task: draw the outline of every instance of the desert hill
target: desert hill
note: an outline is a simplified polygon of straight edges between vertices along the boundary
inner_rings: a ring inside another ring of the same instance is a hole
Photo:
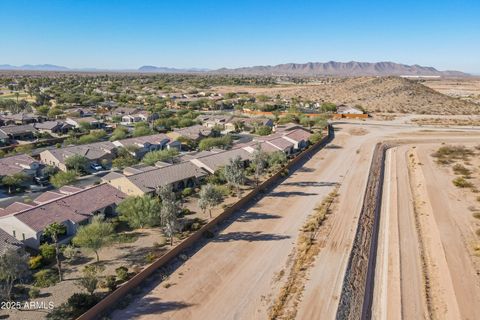
[[[268,88],[250,88],[246,91],[256,94],[264,94],[273,97],[278,96],[288,99],[299,96],[302,100],[309,100],[319,102],[332,102],[337,104],[360,105],[370,112],[385,112],[427,114],[480,114],[480,105],[475,103],[448,96],[423,85],[420,81],[391,76],[389,77],[361,77],[339,78],[325,78],[311,84],[305,85],[279,86]],[[227,92],[233,88],[223,87],[220,91]],[[246,90],[243,86],[238,90]]]

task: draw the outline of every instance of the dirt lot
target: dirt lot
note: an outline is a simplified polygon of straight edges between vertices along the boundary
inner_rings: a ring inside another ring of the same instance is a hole
[[[146,286],[127,308],[111,314],[113,319],[135,318],[142,319],[266,319],[274,300],[285,281],[294,250],[299,229],[315,207],[336,185],[340,185],[338,202],[334,213],[329,216],[319,235],[322,247],[308,275],[296,312],[298,319],[335,318],[339,296],[361,206],[373,148],[376,142],[387,139],[412,144],[412,138],[427,145],[444,141],[473,142],[480,138],[479,132],[442,131],[435,128],[427,131],[406,124],[386,125],[376,122],[359,124],[339,124],[335,139],[326,149],[318,153],[302,167],[249,208],[233,217],[212,241],[207,241],[193,253],[185,263],[174,269],[165,282],[156,281]],[[459,201],[442,197],[434,207],[446,208],[442,214],[434,210],[423,214],[424,218],[417,220],[415,212],[431,209],[420,201],[415,211],[413,200],[436,191],[410,190],[408,150],[417,150],[419,159],[415,163],[417,168],[426,167],[431,150],[406,147],[391,150],[397,160],[387,166],[387,181],[386,188],[383,208],[381,237],[375,285],[375,315],[385,319],[416,319],[444,313],[452,318],[472,319],[478,304],[468,302],[477,295],[478,275],[470,262],[473,248],[462,245],[473,229],[460,228],[448,221],[440,224],[436,214],[456,220],[461,217],[452,217],[451,212],[463,211],[458,206]],[[424,244],[432,253],[427,255],[419,246],[419,227],[434,223],[440,226],[435,231],[430,230]],[[457,191],[449,179],[444,192],[448,195]],[[418,174],[419,181],[438,181],[426,171],[424,179]],[[428,274],[429,287],[425,285],[425,274]],[[471,213],[467,209],[466,215],[472,220]],[[463,270],[455,274],[449,270]],[[440,278],[439,274],[451,274]]]
[[[477,77],[470,79],[442,79],[426,80],[423,84],[439,92],[449,96],[456,97],[466,100],[472,101],[480,104],[480,79]]]

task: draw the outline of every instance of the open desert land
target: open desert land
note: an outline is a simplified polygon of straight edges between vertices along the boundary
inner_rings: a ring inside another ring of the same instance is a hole
[[[423,84],[441,93],[449,96],[480,103],[480,80],[479,76],[474,78],[465,78],[451,79],[447,78],[426,80]]]
[[[384,192],[380,224],[379,244],[374,283],[373,316],[379,319],[411,319],[428,318],[473,319],[479,311],[478,305],[480,293],[477,262],[474,252],[477,238],[474,233],[477,224],[469,207],[476,204],[472,194],[466,203],[464,190],[457,189],[452,183],[452,173],[446,174],[430,155],[441,143],[473,145],[480,140],[480,131],[436,128],[425,130],[413,125],[347,121],[334,124],[336,131],[333,141],[290,174],[285,180],[243,211],[235,215],[220,227],[212,240],[206,240],[188,255],[188,260],[170,269],[168,278],[161,280],[161,276],[148,282],[125,309],[116,311],[110,316],[114,319],[287,319],[335,319],[361,209],[375,143],[388,140],[391,145],[398,145],[387,152]],[[315,235],[313,261],[307,261],[299,272],[293,267],[298,261],[302,246],[299,235],[306,220],[333,189],[339,191],[326,220]]]

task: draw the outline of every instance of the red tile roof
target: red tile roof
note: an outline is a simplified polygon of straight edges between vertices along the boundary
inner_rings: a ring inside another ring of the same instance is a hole
[[[94,212],[113,204],[119,204],[126,196],[124,193],[107,184],[102,184],[78,192],[34,207],[29,209],[24,210],[14,214],[15,217],[36,231],[42,231],[45,227],[54,222],[59,223],[70,220],[78,223],[91,217]]]

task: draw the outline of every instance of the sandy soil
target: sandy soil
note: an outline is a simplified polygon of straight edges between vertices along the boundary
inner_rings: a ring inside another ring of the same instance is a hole
[[[478,257],[473,257],[471,244],[475,239],[471,213],[467,208],[474,205],[474,196],[465,191],[454,187],[451,180],[455,177],[448,168],[439,167],[430,155],[442,145],[438,143],[409,145],[391,149],[387,156],[386,176],[382,212],[381,231],[376,273],[374,317],[378,319],[419,319],[423,318],[444,319],[477,319],[479,313],[480,285],[478,274]],[[472,140],[457,133],[448,137],[453,140],[466,142],[471,144]]]

